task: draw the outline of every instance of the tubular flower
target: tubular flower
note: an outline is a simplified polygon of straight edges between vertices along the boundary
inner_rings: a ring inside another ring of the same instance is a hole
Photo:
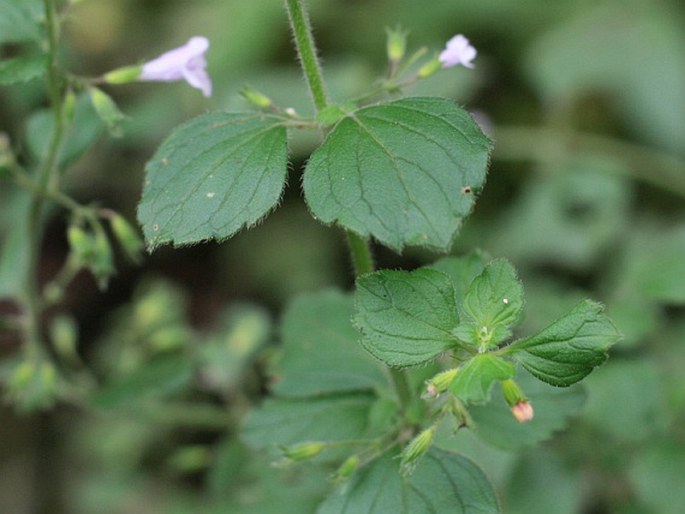
[[[469,68],[473,68],[474,66],[472,62],[475,58],[477,54],[477,50],[472,46],[467,38],[461,34],[458,34],[450,39],[447,43],[445,49],[439,54],[439,60],[442,64],[444,68],[449,68],[460,64]]]
[[[205,54],[209,47],[209,39],[199,36],[191,38],[185,45],[171,50],[144,64],[139,79],[145,81],[172,81],[185,80],[193,87],[201,90],[205,97],[211,96],[212,88],[211,80],[206,71],[206,63]]]

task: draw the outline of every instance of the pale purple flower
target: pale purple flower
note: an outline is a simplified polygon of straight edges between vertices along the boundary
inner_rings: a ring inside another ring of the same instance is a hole
[[[170,81],[185,80],[193,87],[201,90],[205,97],[211,96],[212,88],[211,80],[206,71],[206,64],[205,53],[209,47],[209,40],[204,37],[197,36],[191,38],[185,45],[167,52],[143,65],[139,80],[158,81]]]
[[[458,34],[450,39],[447,43],[445,48],[438,57],[444,68],[449,68],[460,64],[466,67],[471,68],[475,67],[472,62],[477,54],[476,49],[472,46],[467,38],[461,34]]]

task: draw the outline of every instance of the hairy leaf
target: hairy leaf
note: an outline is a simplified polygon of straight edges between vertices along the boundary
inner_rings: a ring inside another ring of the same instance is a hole
[[[361,343],[373,355],[388,365],[402,367],[423,363],[458,344],[451,331],[459,322],[451,280],[441,272],[423,268],[411,272],[399,271],[381,271],[358,278],[355,300],[356,313],[355,323],[362,333]]]
[[[537,378],[552,385],[566,387],[581,380],[591,372],[593,368],[603,363],[608,358],[607,349],[621,337],[613,324],[602,312],[602,305],[588,300],[580,303],[567,314],[536,335],[513,343],[505,349],[505,353],[510,354]]]
[[[195,243],[209,239],[225,240],[242,228],[254,224],[276,206],[285,183],[287,163],[287,149],[286,132],[279,119],[268,115],[249,113],[210,113],[198,117],[177,128],[160,147],[146,168],[146,180],[138,215],[149,247],[154,248],[166,243],[172,243],[177,246]]]
[[[515,367],[510,363],[505,361],[500,358],[484,353],[474,357],[465,364],[458,372],[454,380],[450,385],[450,391],[462,401],[466,403],[482,403],[489,400],[490,392],[491,387],[495,382],[512,378],[515,374]]]
[[[465,216],[469,215],[474,202],[474,194],[484,183],[491,144],[471,117],[449,100],[438,98],[408,98],[364,108],[349,114],[336,124],[321,147],[313,153],[305,171],[303,184],[306,200],[313,214],[324,223],[336,223],[363,236],[371,235],[398,252],[406,245],[419,245],[444,250],[448,249]]]

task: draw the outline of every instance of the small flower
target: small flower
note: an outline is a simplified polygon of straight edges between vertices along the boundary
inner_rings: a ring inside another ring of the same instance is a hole
[[[532,405],[527,401],[524,401],[517,403],[511,407],[511,411],[515,418],[519,423],[524,423],[532,420],[534,416],[534,411]]]
[[[205,97],[211,96],[212,88],[212,83],[206,71],[206,64],[205,53],[209,47],[209,40],[204,37],[197,36],[190,39],[185,45],[167,52],[143,65],[139,80],[152,81],[170,81],[185,80],[193,87],[201,90]]]
[[[477,54],[476,49],[472,46],[467,38],[461,34],[458,34],[450,39],[447,43],[445,49],[439,54],[439,59],[444,68],[449,68],[460,64],[466,67],[471,68],[475,67],[472,62]]]

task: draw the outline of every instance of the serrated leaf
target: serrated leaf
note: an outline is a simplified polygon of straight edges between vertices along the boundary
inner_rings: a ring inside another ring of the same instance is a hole
[[[405,478],[399,473],[397,460],[390,455],[382,457],[357,474],[346,488],[343,493],[335,492],[331,494],[318,510],[318,514],[374,514],[379,513],[414,514],[431,514],[447,512],[457,514],[495,514],[501,512],[496,495],[490,483],[483,473],[472,461],[454,453],[432,448],[421,460],[412,474]]]
[[[309,441],[328,442],[359,439],[367,434],[370,410],[374,402],[375,396],[360,394],[345,396],[335,396],[292,400],[288,399],[271,399],[266,401],[248,416],[242,431],[242,438],[250,445],[256,448],[269,448],[274,450],[279,446]]]
[[[282,324],[283,356],[271,370],[276,379],[275,392],[282,396],[298,397],[359,390],[370,390],[387,382],[380,364],[359,345],[359,334],[352,325],[353,305],[352,297],[336,291],[327,291],[319,293],[303,295],[293,301],[285,312]]]
[[[0,85],[8,85],[27,82],[33,79],[38,78],[46,72],[48,59],[47,55],[33,55],[14,58],[0,62]]]
[[[166,243],[173,243],[176,247],[210,239],[224,240],[244,227],[254,224],[276,206],[285,183],[287,163],[286,131],[277,117],[252,113],[210,113],[198,117],[177,128],[160,147],[146,168],[146,180],[138,214],[148,246],[152,249]]]
[[[483,403],[489,400],[491,387],[495,382],[512,378],[515,374],[515,369],[513,365],[495,356],[485,353],[476,356],[469,360],[459,371],[449,387],[450,391],[464,403]]]
[[[471,116],[448,99],[436,98],[407,98],[391,102],[363,108],[346,116],[336,124],[320,148],[313,153],[304,173],[303,184],[305,196],[312,213],[324,223],[336,223],[363,236],[372,235],[381,242],[398,251],[407,245],[418,245],[444,250],[448,249],[465,216],[469,215],[474,202],[473,192],[484,184],[491,145]]]
[[[392,366],[404,367],[423,363],[454,347],[457,342],[451,331],[459,322],[451,281],[445,274],[426,268],[410,272],[400,271],[381,271],[363,276],[358,279],[355,297],[355,323],[362,333],[362,345],[374,356]]]
[[[504,353],[511,355],[523,365],[528,371],[539,379],[552,385],[566,387],[581,380],[591,372],[593,368],[603,363],[608,357],[608,348],[620,339],[620,334],[610,320],[602,314],[603,308],[600,304],[586,299],[573,308],[570,312],[536,335],[513,343],[504,349]]]
[[[490,259],[485,255],[481,253],[474,253],[460,257],[445,257],[435,262],[428,267],[444,273],[451,278],[455,293],[455,297],[458,303],[462,302],[466,292],[473,281],[483,270],[487,263]]]
[[[498,325],[509,326],[517,321],[523,307],[523,288],[512,265],[504,259],[496,259],[487,264],[481,274],[475,278],[466,293],[463,304],[463,312],[478,324],[491,330]]]

